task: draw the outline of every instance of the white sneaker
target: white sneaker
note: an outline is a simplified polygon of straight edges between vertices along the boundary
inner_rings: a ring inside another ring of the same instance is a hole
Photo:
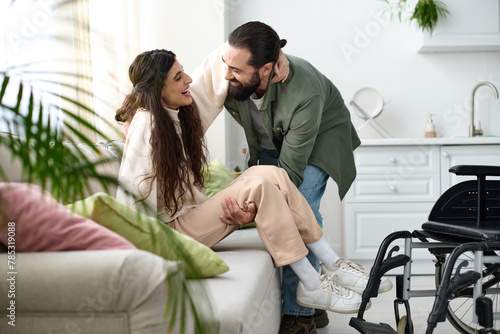
[[[318,309],[328,310],[339,313],[357,313],[360,307],[362,300],[361,295],[355,292],[345,288],[343,288],[331,281],[327,275],[322,275],[321,277],[323,281],[319,287],[312,291],[307,289],[302,282],[299,282],[297,293],[297,303],[303,306]],[[368,304],[366,309],[369,309],[371,305],[371,300]]]
[[[361,295],[366,287],[370,276],[364,269],[362,265],[353,262],[345,258],[337,258],[334,263],[339,268],[331,272],[324,264],[321,265],[323,273],[331,277],[331,280],[342,287],[347,288],[356,292]],[[387,292],[392,289],[392,282],[387,278],[382,277],[378,292],[379,293]]]

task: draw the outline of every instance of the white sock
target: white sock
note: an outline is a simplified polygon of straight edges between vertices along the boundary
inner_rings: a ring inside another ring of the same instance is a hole
[[[300,280],[305,286],[309,290],[313,290],[320,286],[322,282],[321,278],[319,274],[312,265],[308,259],[305,257],[295,262],[290,264],[289,264],[292,269],[299,278]]]
[[[323,235],[319,240],[313,243],[306,245],[318,258],[329,270],[335,270],[339,267],[334,264],[334,260],[338,258],[338,256],[330,245],[326,240]]]

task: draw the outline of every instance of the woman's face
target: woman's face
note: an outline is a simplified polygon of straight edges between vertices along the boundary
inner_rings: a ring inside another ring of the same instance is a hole
[[[191,94],[189,90],[189,84],[193,81],[188,74],[184,73],[183,68],[176,59],[175,62],[170,70],[167,75],[164,86],[162,90],[162,102],[164,106],[172,110],[176,110],[183,106],[189,105],[192,103],[192,99]]]

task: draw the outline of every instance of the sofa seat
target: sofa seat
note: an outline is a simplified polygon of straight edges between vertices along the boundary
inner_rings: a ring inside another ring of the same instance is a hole
[[[175,275],[180,271],[178,264],[141,250],[111,250],[99,251],[21,253],[16,254],[17,272],[15,283],[15,333],[31,334],[44,333],[118,334],[133,333],[141,334],[166,333],[167,326],[163,318],[166,302],[165,275]],[[275,267],[255,228],[236,231],[213,248],[226,262],[231,270],[223,274],[202,280],[210,299],[219,334],[257,334],[278,332],[281,318],[281,270]],[[4,273],[0,282],[0,293],[6,297],[10,288],[5,276],[7,272],[7,253],[0,255],[0,270]],[[0,324],[0,333],[10,333],[14,328],[4,319]],[[6,310],[9,306],[9,298],[0,298],[0,308]],[[187,333],[194,333],[189,324]]]
[[[89,251],[20,253],[16,254],[16,273],[13,286],[6,280],[7,271],[7,254],[0,254],[0,294],[0,307],[3,311],[0,323],[0,333],[40,334],[45,333],[115,334],[138,333],[145,334],[166,333],[167,325],[163,318],[166,302],[166,291],[164,282],[166,275],[178,275],[180,271],[180,263],[167,261],[156,255],[140,250],[108,250],[106,251]],[[8,318],[5,311],[10,307],[11,301],[15,301],[15,318]],[[15,327],[7,323],[15,319]],[[9,296],[8,291],[14,291],[15,295]]]
[[[280,268],[275,268],[271,257],[265,248],[255,228],[237,230],[212,248],[228,265],[230,270],[223,274],[204,280],[212,297],[214,309],[219,326],[219,333],[260,333],[278,333],[281,319],[281,272]]]

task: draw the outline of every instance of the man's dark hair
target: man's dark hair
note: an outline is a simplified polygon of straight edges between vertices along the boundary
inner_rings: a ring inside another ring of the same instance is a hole
[[[259,68],[270,62],[274,63],[278,60],[280,49],[286,45],[287,41],[283,39],[281,40],[275,30],[266,24],[256,21],[248,22],[235,29],[228,37],[228,41],[231,46],[237,48],[245,48],[249,50],[252,55],[248,63],[255,68]]]

